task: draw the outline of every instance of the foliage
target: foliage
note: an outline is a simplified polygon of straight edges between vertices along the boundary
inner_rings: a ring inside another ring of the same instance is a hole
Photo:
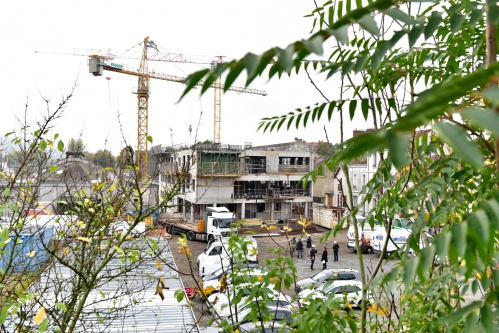
[[[328,157],[334,154],[335,150],[335,148],[333,144],[327,142],[323,142],[319,144],[316,149],[316,154],[320,156],[327,157]]]
[[[67,146],[67,151],[72,152],[84,152],[86,148],[86,144],[84,144],[83,140],[80,138],[77,139],[71,138],[68,143]]]
[[[117,162],[117,165],[121,168],[125,168],[126,166],[133,165],[134,158],[135,154],[133,148],[130,146],[126,146],[121,150],[116,162]]]
[[[328,332],[347,329],[354,331],[497,331],[499,273],[497,269],[499,229],[499,193],[497,189],[499,166],[499,92],[496,79],[499,75],[495,37],[499,16],[499,7],[495,1],[436,1],[429,3],[380,0],[376,1],[326,1],[307,16],[313,19],[312,34],[309,38],[291,43],[285,48],[274,47],[259,55],[249,53],[241,59],[221,64],[214,70],[205,70],[189,75],[183,96],[203,80],[202,94],[223,74],[228,74],[223,87],[225,91],[245,72],[247,86],[257,77],[266,74],[269,78],[311,69],[340,83],[340,95],[323,102],[311,101],[310,105],[282,115],[263,118],[258,129],[270,132],[332,118],[333,112],[339,112],[342,120],[338,126],[343,138],[344,114],[352,120],[357,112],[374,124],[374,130],[340,142],[335,153],[319,168],[334,170],[341,165],[348,174],[348,163],[366,154],[378,154],[382,163],[363,191],[357,207],[353,206],[352,189],[348,178],[351,211],[346,219],[353,219],[358,248],[359,231],[354,215],[367,203],[376,203],[366,221],[382,220],[390,238],[392,219],[402,214],[413,218],[408,247],[399,251],[400,260],[393,270],[382,272],[384,256],[380,258],[368,284],[364,284],[364,296],[368,288],[377,288],[377,305],[369,310],[364,301],[360,316],[337,312],[330,302],[315,302],[296,316],[297,332]],[[360,251],[358,251],[362,280],[368,282]],[[435,229],[436,236],[431,242],[424,230]],[[314,170],[303,182],[314,181],[319,170]],[[322,56],[325,60],[309,60],[312,55]],[[395,298],[395,291],[400,291],[401,298]]]
[[[103,168],[112,167],[114,167],[115,163],[115,158],[113,154],[108,150],[104,149],[105,150],[99,150],[89,157],[91,161],[95,163],[97,165]]]

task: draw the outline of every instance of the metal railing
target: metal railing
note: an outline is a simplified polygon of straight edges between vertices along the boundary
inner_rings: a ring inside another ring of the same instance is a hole
[[[283,190],[279,189],[254,189],[238,190],[234,190],[233,199],[248,199],[271,198],[281,198],[285,199],[286,198],[303,197],[310,196],[310,190],[298,189],[287,189]]]
[[[237,162],[203,162],[198,169],[199,173],[207,175],[226,174],[257,174],[266,173],[266,166],[258,164],[252,164]]]
[[[287,165],[281,164],[279,165],[278,166],[278,172],[288,172],[307,173],[309,170],[309,166],[307,165]]]

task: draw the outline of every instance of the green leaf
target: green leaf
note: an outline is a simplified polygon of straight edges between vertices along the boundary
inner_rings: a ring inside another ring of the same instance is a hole
[[[410,162],[408,155],[409,147],[409,137],[407,133],[389,132],[387,134],[387,140],[388,146],[390,153],[390,157],[395,167],[399,170]]]
[[[194,73],[190,75],[186,78],[186,85],[187,85],[182,94],[180,98],[180,100],[195,86],[199,84],[203,77],[210,72],[210,69],[205,69]]]
[[[174,296],[175,296],[178,303],[182,302],[185,296],[185,293],[183,289],[179,290],[181,289],[175,291]]]
[[[48,318],[45,318],[41,324],[40,325],[38,329],[39,332],[43,332],[47,329],[48,323]]]
[[[244,58],[246,66],[247,74],[248,78],[253,78],[256,74],[256,70],[258,66],[259,60],[260,62],[260,57],[252,53],[247,53],[245,57]]]
[[[379,114],[382,114],[383,110],[381,102],[381,99],[376,99],[375,102],[375,104]]]
[[[471,229],[475,231],[477,235],[479,240],[485,242],[483,243],[488,243],[489,239],[489,221],[487,216],[483,209],[478,209],[475,213],[468,216],[468,220],[470,224]]]
[[[466,222],[461,222],[463,223],[454,224],[451,229],[452,238],[453,244],[456,248],[460,256],[463,256],[466,251],[466,240],[468,229],[468,223]]]
[[[409,47],[411,48],[414,46],[418,39],[420,37],[424,30],[424,25],[415,25],[417,26],[413,26],[409,33]]]
[[[404,275],[404,284],[406,289],[410,287],[414,281],[414,277],[415,275],[416,269],[419,263],[419,257],[415,257],[415,258],[408,260],[405,266]]]
[[[60,140],[59,139],[57,146],[57,147],[60,152],[64,152],[64,143]]]
[[[472,108],[469,108],[464,110],[461,114],[463,118],[469,120],[471,124],[491,131],[495,135],[493,136],[499,137],[499,114],[494,112],[476,109]]]
[[[384,11],[384,13],[396,20],[400,21],[407,24],[413,24],[417,23],[417,21],[409,15],[398,8],[394,7]]]
[[[483,11],[484,10],[475,8],[472,12],[472,13],[469,20],[469,25],[472,27],[476,25],[483,17]]]
[[[45,139],[43,139],[40,141],[39,148],[41,151],[45,151],[47,147],[47,141],[46,143]]]
[[[54,165],[50,167],[50,172],[53,173],[57,170],[57,166],[55,165]]]
[[[455,13],[451,16],[450,21],[450,29],[452,33],[459,31],[466,18],[465,16],[457,13]]]
[[[432,37],[434,32],[438,29],[438,27],[443,20],[442,18],[442,14],[439,12],[436,11],[432,12],[431,16],[424,30],[424,33],[425,39]]]
[[[349,110],[350,118],[352,121],[354,117],[357,104],[357,100],[352,100],[349,105]]]
[[[389,41],[389,47],[392,48],[396,45],[401,38],[408,33],[406,30],[401,30],[395,32],[392,37]]]
[[[346,26],[345,27],[341,27],[336,29],[327,29],[326,31],[332,34],[340,44],[345,45],[347,45],[349,40],[348,37],[348,30]]]
[[[147,141],[151,143],[153,143],[153,139],[152,136],[147,136]]]
[[[455,125],[448,123],[441,123],[434,124],[434,128],[439,132],[439,137],[451,147],[455,153],[459,154],[463,159],[469,163],[475,168],[477,169],[482,167],[484,162],[482,156],[478,150],[475,144],[472,143],[468,138],[465,131]]]
[[[372,57],[371,64],[371,68],[375,73],[378,69],[380,65],[381,61],[386,53],[390,48],[390,43],[386,41],[380,41]]]
[[[232,85],[240,74],[244,69],[244,66],[241,64],[236,65],[238,66],[233,66],[229,72],[224,83],[224,92],[226,92]],[[277,64],[273,64],[275,65],[270,68],[275,68],[277,71],[278,66]],[[270,77],[270,73],[269,71],[269,75]]]
[[[328,120],[330,121],[334,110],[336,106],[336,102],[332,101],[334,102],[331,102],[328,108]],[[320,115],[319,116],[320,118]]]
[[[294,44],[291,44],[285,49],[276,48],[278,56],[278,60],[277,61],[281,66],[284,71],[289,73],[292,68],[293,64],[292,59],[294,52]]]
[[[488,14],[490,21],[495,25],[497,25],[499,22],[499,7],[495,4],[489,3]]]
[[[436,249],[436,253],[439,258],[439,262],[444,262],[446,259],[447,255],[449,251],[449,247],[452,236],[453,235],[449,232],[445,232],[447,233],[442,233],[436,236],[435,239]]]
[[[364,66],[367,61],[368,57],[365,55],[363,55],[358,58],[356,63],[355,66],[354,72],[357,74],[358,73],[362,70]]]
[[[60,309],[64,311],[67,311],[67,306],[65,304],[61,303],[55,303],[55,306]]]
[[[318,55],[322,55],[323,53],[323,43],[324,41],[322,36],[318,35],[308,40],[304,40],[303,43],[304,45],[309,51]]]
[[[370,14],[366,14],[368,15],[364,15],[361,19],[357,21],[360,26],[371,34],[375,36],[380,36],[380,32],[375,20]]]
[[[499,105],[499,87],[495,86],[493,86],[486,90],[482,93],[482,97],[488,102],[492,103],[495,105]]]
[[[432,246],[428,246],[430,247],[425,247],[421,252],[421,262],[419,266],[418,267],[418,275],[422,281],[425,281],[427,277],[427,273],[429,272],[434,260],[435,248]]]
[[[362,99],[361,104],[362,112],[365,120],[367,121],[369,109],[369,100],[367,99]]]
[[[497,314],[494,314],[491,308],[491,305],[487,304],[485,304],[482,308],[480,312],[480,321],[486,330],[486,332],[497,332],[497,326],[494,325],[494,319],[496,319]]]

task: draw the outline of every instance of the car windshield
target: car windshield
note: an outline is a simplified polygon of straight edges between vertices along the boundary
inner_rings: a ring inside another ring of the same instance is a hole
[[[320,281],[326,278],[329,275],[325,272],[320,272],[318,273],[312,277],[312,280],[316,281]]]
[[[221,228],[231,228],[232,218],[217,218],[216,220],[218,223],[218,227]]]

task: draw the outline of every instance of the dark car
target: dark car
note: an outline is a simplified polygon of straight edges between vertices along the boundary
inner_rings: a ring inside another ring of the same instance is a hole
[[[226,272],[228,276],[232,271],[232,267],[227,267],[225,268],[221,268],[215,271],[214,272],[203,277],[203,281],[205,281],[220,280],[221,276]],[[263,269],[260,265],[256,264],[246,264],[242,267],[241,267],[236,268],[242,271],[247,270],[258,270],[263,271]]]
[[[297,294],[302,290],[308,287],[317,287],[329,281],[333,280],[350,280],[361,281],[360,274],[357,270],[346,268],[336,268],[334,269],[329,269],[323,270],[319,272],[310,278],[304,279],[297,282],[295,290]]]

